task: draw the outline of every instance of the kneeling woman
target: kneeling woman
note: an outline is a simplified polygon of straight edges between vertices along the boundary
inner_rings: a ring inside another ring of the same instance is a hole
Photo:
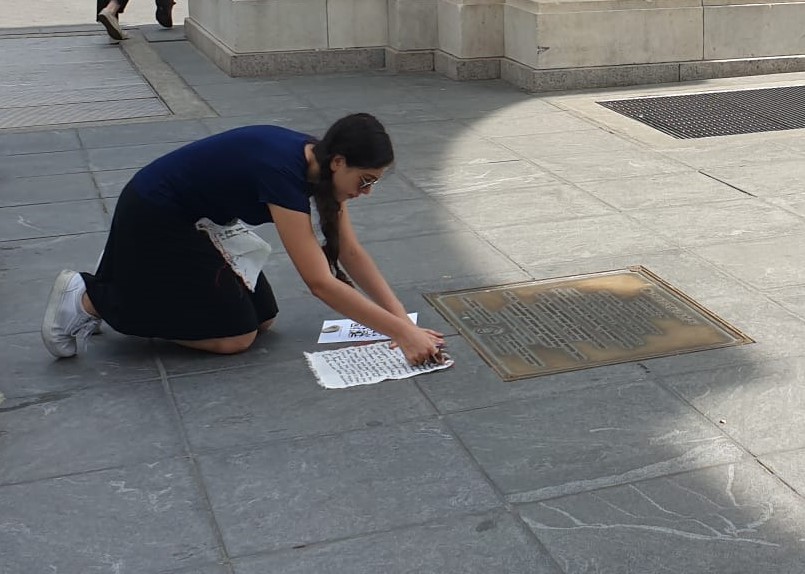
[[[415,326],[364,248],[358,243],[345,202],[369,192],[393,160],[392,144],[383,126],[370,114],[354,114],[337,121],[319,142],[299,132],[275,126],[251,126],[228,131],[187,145],[142,168],[124,188],[118,201],[105,249],[96,274],[63,271],[56,280],[47,305],[42,330],[44,344],[55,357],[71,357],[103,319],[116,331],[129,335],[167,339],[188,347],[221,354],[238,353],[250,347],[259,331],[269,328],[277,313],[277,305],[269,283],[261,272],[252,292],[203,231],[196,229],[196,222],[205,217],[221,226],[238,219],[252,226],[272,221],[290,258],[311,292],[335,311],[391,337],[412,364],[420,364],[437,355],[443,341],[441,333]],[[310,211],[311,195],[315,201],[325,242],[323,250],[314,233]],[[366,296],[352,287],[339,265],[340,262]]]

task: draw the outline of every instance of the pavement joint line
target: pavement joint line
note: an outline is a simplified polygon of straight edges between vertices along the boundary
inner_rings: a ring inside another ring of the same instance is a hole
[[[758,196],[750,192],[730,183],[711,174],[705,171],[706,167],[701,169],[697,170],[697,172],[704,176],[709,178],[720,183],[738,191],[744,194],[754,198]]]
[[[46,391],[39,393],[11,396],[6,395],[5,398],[7,402],[36,399],[45,396],[57,394],[62,394],[66,393],[71,395],[82,391],[95,389],[109,384],[108,381],[101,380],[96,382],[54,391]],[[116,381],[116,384],[127,385],[136,385],[142,383],[156,383],[162,379],[152,376],[151,377],[135,378],[120,381]],[[34,406],[34,403],[32,403],[26,406]],[[3,334],[0,338],[8,336]],[[1,406],[0,413],[4,410]]]
[[[780,476],[772,469],[760,460],[760,456],[766,456],[769,454],[756,454],[741,442],[732,436],[720,425],[703,412],[690,401],[672,387],[666,385],[664,381],[670,377],[655,377],[654,381],[656,385],[671,395],[676,397],[679,401],[686,405],[704,421],[708,423],[718,431],[723,436],[746,455],[750,459],[762,467],[781,483],[801,498],[804,497],[795,488]],[[741,464],[740,460],[731,464]]]
[[[97,197],[87,198],[80,198],[46,201],[41,201],[29,203],[23,203],[4,205],[6,204],[0,204],[0,209],[11,208],[17,208],[41,206],[52,205],[59,205],[85,201],[96,201],[105,197],[98,195]],[[91,233],[101,233],[99,232],[88,232]]]
[[[265,557],[288,552],[292,550],[304,550],[313,549],[337,543],[363,539],[372,536],[392,533],[410,529],[454,522],[463,518],[484,518],[491,514],[504,513],[505,509],[501,506],[484,510],[474,511],[423,521],[408,523],[376,530],[361,532],[347,536],[331,538],[312,542],[280,547],[275,549],[252,552],[235,556],[234,560],[241,560],[246,558]]]
[[[463,217],[451,212],[453,217],[454,217],[464,225],[469,233],[478,240],[484,243],[494,251],[518,269],[533,279],[530,273],[526,270],[524,266],[519,263],[499,248],[487,238],[482,235],[476,228],[468,223]],[[442,209],[447,209],[443,204],[442,205]],[[414,183],[409,180],[406,181],[409,183]]]
[[[174,116],[183,119],[219,116],[197,94],[149,44],[140,30],[131,30],[128,39],[120,44],[122,50],[132,65],[150,86],[169,109]]]
[[[551,560],[560,572],[564,571],[561,567],[559,561],[542,542],[534,531],[530,529],[516,507],[507,498],[505,493],[500,489],[470,450],[450,423],[447,415],[439,414],[437,419],[443,425],[474,468],[481,476],[505,510],[513,519],[526,537],[543,553]],[[440,412],[438,408],[427,393],[422,390],[419,381],[412,381],[420,393],[436,412]]]
[[[71,233],[65,233],[53,235],[47,235],[31,237],[27,237],[12,239],[4,239],[0,238],[0,249],[2,249],[3,244],[24,241],[48,239],[54,239],[72,237],[76,237],[101,233],[108,233],[108,229],[103,231],[91,231]],[[13,209],[13,206],[8,206],[0,209]],[[83,201],[99,201],[96,199],[88,199]]]
[[[754,295],[775,306],[785,311],[790,315],[798,319],[805,320],[805,314],[801,315],[789,309],[784,305],[772,298],[773,290],[761,289],[752,285],[747,281],[730,272],[729,270],[719,267],[699,254],[692,248],[681,248],[681,251],[691,256],[710,267],[720,274],[724,275]],[[739,242],[726,242],[722,243],[706,245],[708,246],[727,244],[731,245]],[[778,290],[797,286],[799,284],[795,284],[778,288]],[[792,235],[778,235],[774,238],[785,237],[789,237]],[[792,234],[797,236],[803,232]]]
[[[244,454],[262,450],[268,447],[285,444],[289,445],[302,442],[331,438],[337,438],[347,435],[358,433],[366,433],[378,428],[388,429],[405,425],[409,425],[413,423],[439,421],[440,417],[437,411],[428,415],[392,421],[388,423],[384,423],[379,427],[359,427],[287,437],[233,445],[209,447],[199,447],[192,452],[194,457],[207,456],[215,456],[227,453],[233,453]]]
[[[19,486],[54,480],[67,479],[74,477],[105,472],[122,470],[136,466],[152,464],[174,460],[182,460],[188,458],[184,455],[173,455],[157,458],[151,458],[112,466],[91,468],[73,472],[38,477],[30,479],[8,482],[0,482],[0,490],[6,487]]]
[[[193,479],[204,504],[209,524],[216,542],[220,561],[230,574],[233,574],[230,555],[224,539],[222,530],[218,522],[209,493],[206,487],[196,455],[192,449],[178,404],[172,388],[164,365],[158,354],[154,351],[153,358],[160,374],[160,381],[167,401],[174,416],[185,454],[184,458],[188,461]],[[151,345],[153,351],[153,341]]]

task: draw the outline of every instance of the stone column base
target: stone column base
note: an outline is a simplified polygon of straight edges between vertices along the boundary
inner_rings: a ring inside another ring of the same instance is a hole
[[[192,43],[226,73],[233,77],[256,77],[282,75],[298,75],[361,71],[384,69],[386,65],[386,47],[380,47],[287,51],[248,53],[235,53],[221,43],[211,34],[190,17],[185,22],[185,34]]]
[[[397,73],[436,71],[452,79],[462,81],[500,78],[528,92],[543,92],[677,82],[719,78],[805,71],[805,55],[659,63],[546,69],[537,69],[505,57],[483,58],[460,58],[438,49],[403,51],[387,47],[352,48],[251,53],[238,54],[230,50],[190,17],[185,23],[185,32],[189,40],[231,77],[258,77],[362,71],[386,69]]]
[[[805,56],[794,56],[689,62],[611,66],[539,70],[505,58],[500,61],[500,78],[528,92],[543,92],[669,83],[720,78],[798,72],[805,72]]]

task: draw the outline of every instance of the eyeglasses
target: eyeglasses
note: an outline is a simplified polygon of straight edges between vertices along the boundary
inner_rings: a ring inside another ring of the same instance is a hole
[[[379,179],[374,177],[368,176],[360,176],[360,180],[359,189],[366,189],[378,183]]]

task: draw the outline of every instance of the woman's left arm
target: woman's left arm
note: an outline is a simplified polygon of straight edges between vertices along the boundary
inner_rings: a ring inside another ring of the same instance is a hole
[[[351,222],[346,204],[344,203],[341,210],[339,222],[339,237],[340,245],[339,260],[347,273],[368,296],[377,304],[396,316],[407,319],[407,314],[404,307],[397,298],[380,271],[367,251],[360,245]]]

